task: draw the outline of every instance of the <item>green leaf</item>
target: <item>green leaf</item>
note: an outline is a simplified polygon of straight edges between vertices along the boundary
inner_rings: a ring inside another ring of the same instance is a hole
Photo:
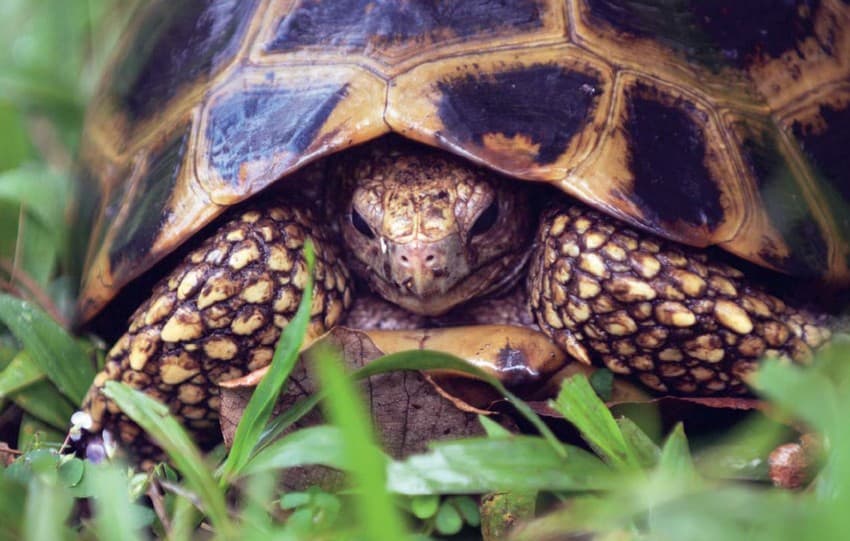
[[[541,433],[557,453],[564,452],[560,443],[548,427],[526,403],[511,393],[496,379],[460,358],[441,352],[425,350],[402,352],[384,356],[373,361],[351,374],[352,378],[360,380],[382,373],[405,370],[451,370],[468,374],[481,379],[493,386],[507,398]],[[319,392],[298,402],[281,415],[273,419],[261,438],[258,448],[266,446],[306,414],[321,400],[323,391]],[[495,427],[482,420],[485,430]]]
[[[594,371],[590,376],[589,383],[600,398],[605,401],[609,401],[612,397],[614,378],[613,373],[609,370],[601,368]]]
[[[634,451],[641,466],[647,468],[654,466],[657,464],[661,451],[655,443],[640,427],[627,417],[618,417],[616,422],[625,440],[627,446]]]
[[[324,390],[323,408],[326,416],[343,433],[343,449],[347,464],[347,469],[351,472],[357,491],[355,503],[366,539],[377,541],[396,541],[406,537],[405,529],[386,487],[386,458],[376,451],[369,416],[352,383],[345,374],[339,356],[327,348],[319,347],[311,350],[308,354]]]
[[[206,465],[200,452],[179,422],[169,414],[167,407],[154,399],[121,383],[111,381],[106,383],[102,392],[116,403],[121,410],[136,423],[168,454],[169,458],[185,478],[186,482],[199,498],[206,512],[219,534],[225,537],[235,535],[235,527],[229,518],[223,492],[216,483],[210,470]]]
[[[25,503],[27,498],[25,489],[26,485],[10,478],[6,475],[13,466],[7,469],[0,468],[0,539],[7,540],[16,540],[22,538],[22,533]]]
[[[26,412],[25,412],[22,417],[18,433],[18,448],[22,450],[34,449],[40,447],[45,447],[58,446],[65,438],[67,428],[64,424],[61,428],[51,425]]]
[[[67,428],[70,418],[74,411],[74,407],[60,394],[56,392],[55,386],[46,381],[40,381],[24,388],[10,397],[20,408],[51,426],[60,429]]]
[[[239,515],[241,539],[266,539],[272,527],[271,516],[268,511],[269,504],[275,491],[277,480],[274,475],[257,475],[246,478]]]
[[[280,507],[285,510],[294,509],[308,504],[311,500],[311,495],[307,492],[291,492],[283,495],[280,500]]]
[[[28,165],[0,173],[0,200],[4,200],[18,205],[22,204],[39,222],[49,230],[58,234],[65,230],[65,202],[67,201],[70,181],[67,177],[50,170],[46,165],[38,164],[28,164]],[[38,185],[38,189],[32,188]]]
[[[201,519],[197,510],[189,499],[184,497],[177,497],[174,501],[174,511],[172,515],[172,529],[170,539],[179,540],[188,540],[196,538],[196,528]]]
[[[311,316],[313,285],[314,254],[312,242],[308,240],[304,247],[304,255],[307,262],[307,270],[308,276],[301,301],[295,315],[282,332],[271,364],[268,371],[254,391],[252,396],[244,411],[236,430],[232,447],[222,469],[222,480],[227,480],[239,474],[249,460],[261,437],[268,423],[281,388],[289,376],[299,357],[299,351],[308,327]]]
[[[528,436],[514,436],[510,438],[475,438],[433,443],[427,453],[413,455],[402,461],[390,462],[388,470],[388,486],[393,492],[410,495],[445,494],[469,494],[502,491],[534,492],[540,490],[603,490],[615,485],[618,481],[611,470],[597,458],[582,449],[565,445],[562,453],[556,453],[543,438]]]
[[[607,462],[620,470],[640,470],[640,461],[632,448],[627,444],[623,435],[609,410],[592,389],[584,375],[578,374],[564,381],[557,398],[551,405],[578,429],[584,438],[600,455]]]
[[[443,535],[452,535],[457,533],[463,528],[463,521],[461,516],[457,509],[448,502],[444,502],[440,507],[435,518],[435,525],[438,532]]]
[[[26,134],[26,129],[23,116],[20,111],[9,103],[0,101],[0,128],[3,134],[3,143],[0,147],[0,172],[15,168],[32,156],[32,147]]]
[[[63,485],[70,488],[78,485],[82,479],[86,469],[86,462],[77,458],[71,458],[61,463],[60,464],[58,470],[59,478]]]
[[[126,475],[121,472],[117,467],[101,467],[91,469],[88,473],[95,490],[94,506],[95,510],[95,530],[99,539],[114,541],[135,541],[143,538],[139,529],[146,521],[139,507],[132,505],[128,498],[129,492]]]
[[[485,415],[478,414],[478,419],[488,437],[493,438],[506,438],[512,436],[511,432]]]
[[[18,230],[19,241],[22,247],[21,253],[17,254],[16,265],[26,273],[33,282],[43,289],[47,287],[50,278],[55,272],[60,250],[62,245],[41,222],[33,218],[29,212],[25,212],[23,216],[23,224]]]
[[[73,500],[69,493],[61,487],[54,486],[35,477],[29,484],[24,514],[24,539],[28,541],[57,540],[70,538],[65,522],[69,516],[73,506]]]
[[[437,495],[422,495],[420,496],[415,496],[411,499],[410,506],[412,514],[420,519],[427,519],[434,516],[440,506],[440,497]]]
[[[271,420],[262,434],[255,448],[254,452],[258,454],[272,444],[290,427],[313,409],[321,401],[322,395],[321,391],[300,400],[281,414],[275,417]]]
[[[299,466],[316,465],[323,465],[334,468],[343,469],[349,461],[344,453],[344,444],[342,435],[339,429],[333,426],[315,426],[300,429],[289,434],[269,445],[248,462],[242,473],[253,475],[258,473]]]
[[[468,496],[456,496],[449,499],[458,510],[466,523],[474,527],[478,527],[480,524],[480,514],[478,505],[475,500]]]
[[[9,334],[1,329],[0,330],[0,370],[4,370],[19,352],[19,347],[14,338]]]
[[[45,378],[45,374],[31,358],[29,354],[25,351],[21,351],[16,355],[8,366],[0,372],[0,399],[21,390],[32,384],[41,381]]]
[[[696,481],[699,477],[694,466],[690,453],[688,443],[682,423],[677,423],[674,429],[668,437],[662,449],[658,464],[658,468],[659,472],[681,481]]]
[[[65,222],[64,204],[67,200],[69,179],[50,170],[45,166],[30,164],[0,174],[0,207],[4,213],[10,213],[3,220],[8,234],[0,238],[0,257],[14,264],[17,275],[25,275],[30,280],[21,282],[25,289],[31,290],[38,285],[43,296],[48,298],[44,293],[55,270],[57,261],[64,256],[68,226]],[[39,186],[39,190],[33,190],[32,186]]]
[[[758,391],[796,417],[805,421],[814,427],[827,431],[834,431],[845,419],[846,412],[842,407],[841,399],[836,395],[833,381],[823,372],[813,369],[805,369],[775,361],[768,361],[763,364],[755,375],[754,385]]]
[[[29,354],[51,381],[75,404],[81,403],[94,376],[91,363],[82,349],[71,336],[40,309],[25,301],[0,293],[0,319],[24,345]]]

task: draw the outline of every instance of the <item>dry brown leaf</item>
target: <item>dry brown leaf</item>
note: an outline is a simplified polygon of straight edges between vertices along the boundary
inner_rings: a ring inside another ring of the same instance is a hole
[[[428,441],[482,434],[482,430],[474,414],[458,409],[453,402],[444,397],[418,372],[406,371],[375,375],[363,382],[363,395],[386,451],[392,456],[401,457],[425,450]],[[338,326],[319,341],[330,342],[341,350],[344,361],[350,370],[357,370],[383,354],[363,332]],[[259,378],[253,373],[237,382],[231,381],[222,391],[221,428],[226,444],[231,445],[236,426]],[[276,407],[275,414],[285,410],[299,400],[316,392],[315,380],[304,362],[298,362]],[[307,426],[321,423],[319,411],[312,411],[295,426]]]

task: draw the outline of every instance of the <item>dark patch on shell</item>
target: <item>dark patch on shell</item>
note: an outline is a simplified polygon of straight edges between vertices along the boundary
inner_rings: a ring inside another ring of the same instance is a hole
[[[814,33],[814,18],[820,6],[820,0],[799,0],[795,1],[757,0],[738,1],[722,0],[688,0],[681,2],[625,2],[613,0],[586,0],[591,18],[597,23],[602,22],[625,34],[657,40],[686,55],[689,59],[710,66],[732,65],[743,69],[761,56],[777,58]]]
[[[325,85],[299,90],[284,89],[252,90],[228,95],[213,106],[207,131],[207,136],[210,142],[210,161],[224,179],[233,184],[239,183],[243,164],[254,162],[266,163],[271,166],[276,154],[286,151],[299,156],[307,149],[326,120],[346,93],[346,87]]]
[[[480,34],[491,34],[498,28],[514,31],[524,28],[536,28],[542,26],[540,2],[532,0],[517,0],[479,1],[458,0],[435,2],[407,2],[355,0],[312,0],[303,3],[282,19],[267,50],[273,52],[289,51],[309,46],[338,47],[348,50],[384,48],[410,41],[443,41],[454,38],[465,38]]]
[[[820,0],[775,1],[777,0],[748,0],[743,2],[731,0],[691,0],[695,20],[701,30],[709,36],[712,44],[733,64],[744,67],[760,56],[778,58],[787,51],[795,48],[798,43],[814,33],[814,18],[820,6]]]
[[[163,227],[170,213],[167,203],[174,189],[181,167],[189,135],[189,128],[183,128],[159,152],[150,156],[148,169],[135,187],[133,198],[128,204],[127,220],[117,227],[114,244],[109,249],[109,261],[114,276],[125,276],[135,274],[137,267],[150,259],[150,249]],[[117,212],[117,205],[114,211],[110,211],[111,207],[123,200],[123,193],[120,198],[113,198],[106,211],[105,220],[110,220],[112,212]]]
[[[676,98],[671,104],[670,99],[644,84],[638,83],[628,94],[628,117],[624,126],[630,149],[629,166],[634,175],[633,198],[650,221],[671,224],[682,222],[695,226],[705,226],[712,231],[723,221],[724,210],[720,200],[721,192],[706,163],[706,140],[704,130],[694,117],[699,114],[692,103],[682,98]]]
[[[125,57],[111,77],[112,84],[109,91],[126,110],[132,120],[147,117],[165,104],[185,85],[191,85],[203,76],[207,76],[217,71],[237,53],[245,29],[251,18],[256,0],[184,0],[158,3],[144,13],[142,21],[133,41],[128,46]]]
[[[845,234],[850,234],[850,173],[850,153],[847,148],[850,143],[850,101],[841,109],[822,104],[819,109],[818,129],[805,126],[799,122],[793,123],[792,130],[806,155],[810,160],[818,177],[829,185],[840,198],[833,198],[832,202],[838,207],[833,215],[838,221]]]
[[[510,139],[522,135],[540,147],[536,158],[540,164],[553,163],[565,151],[573,137],[587,125],[601,94],[601,78],[591,70],[580,72],[549,64],[537,64],[492,74],[470,74],[460,78],[441,81],[438,86],[442,94],[437,112],[445,125],[445,137],[463,142],[473,142],[481,146],[486,135],[503,135]]]
[[[527,353],[521,349],[508,346],[499,350],[496,361],[501,380],[509,387],[513,387],[537,381],[539,379],[539,375],[531,366]]]
[[[784,158],[778,149],[774,135],[765,130],[760,133],[752,133],[744,138],[740,146],[743,159],[754,174],[762,201],[773,226],[780,232],[791,251],[790,257],[782,258],[768,251],[770,247],[766,247],[760,254],[766,261],[791,274],[807,276],[823,275],[829,267],[828,245],[806,202],[803,194]]]
[[[618,0],[585,0],[591,17],[596,23],[604,23],[620,32],[642,37],[649,37],[665,35],[669,30],[665,31],[667,23],[664,18],[658,16],[658,8],[638,2],[625,3]]]

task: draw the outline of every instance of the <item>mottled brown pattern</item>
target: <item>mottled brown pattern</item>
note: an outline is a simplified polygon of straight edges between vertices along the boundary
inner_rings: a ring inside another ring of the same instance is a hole
[[[747,393],[746,379],[762,357],[784,357],[803,364],[810,360],[812,352],[831,336],[821,318],[793,308],[746,280],[743,274],[730,266],[710,261],[704,253],[626,229],[608,217],[584,207],[572,206],[551,209],[543,216],[528,278],[531,306],[540,327],[576,357],[585,361],[598,360],[617,374],[629,374],[656,391],[690,395],[739,394]]]
[[[429,316],[439,316],[474,299],[507,289],[517,282],[523,270],[533,232],[532,216],[527,190],[520,189],[508,178],[445,153],[431,150],[393,138],[386,144],[372,144],[366,152],[355,152],[352,160],[341,160],[335,168],[335,175],[343,185],[339,224],[351,269],[384,298],[413,313]]]
[[[185,424],[202,444],[217,440],[218,412],[220,405],[218,382],[239,377],[270,363],[279,333],[295,314],[308,278],[303,249],[306,238],[311,238],[316,250],[315,290],[308,336],[315,337],[336,325],[352,302],[349,275],[336,246],[303,203],[282,200],[237,213],[183,260],[154,290],[150,299],[135,312],[127,332],[110,350],[105,368],[97,377],[82,407],[92,415],[91,434],[107,428],[123,446],[131,447],[137,456],[156,456],[156,451],[132,423],[98,392],[108,380],[122,381],[167,404],[173,413]]]

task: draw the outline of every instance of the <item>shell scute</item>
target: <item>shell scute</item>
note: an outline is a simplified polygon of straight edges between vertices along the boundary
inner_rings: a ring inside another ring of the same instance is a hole
[[[193,0],[171,1],[156,4],[141,13],[134,38],[127,45],[133,61],[120,63],[111,79],[107,92],[131,120],[144,119],[155,113],[184,88],[212,75],[233,60],[237,53],[246,28],[251,19],[258,0],[230,0],[207,2]]]
[[[471,143],[480,146],[489,146],[499,141],[515,145],[521,141],[533,152],[532,159],[539,164],[552,164],[563,154],[576,134],[585,129],[599,101],[600,87],[603,83],[598,73],[575,71],[553,63],[522,66],[495,73],[469,73],[461,77],[442,80],[437,85],[440,95],[438,113],[445,129],[443,136],[454,140],[463,147]],[[528,104],[546,104],[546,107],[535,107]]]
[[[332,1],[308,0],[286,13],[277,24],[272,38],[264,47],[268,53],[279,53],[308,48],[337,49],[352,52],[367,52],[373,56],[392,56],[399,50],[412,50],[427,45],[480,37],[534,30],[543,26],[542,16],[547,3],[539,0],[518,0],[510,2],[471,2],[460,0],[433,3],[360,0],[336,0]]]
[[[236,185],[241,185],[265,174],[273,162],[286,160],[285,155],[298,156],[304,153],[339,102],[346,96],[346,85],[328,84],[304,89],[274,88],[255,88],[241,92],[225,95],[212,105],[205,135],[209,143],[209,163],[224,181]]]
[[[838,221],[837,225],[846,239],[850,237],[850,184],[847,180],[850,169],[850,154],[847,150],[850,142],[850,79],[846,85],[832,93],[830,100],[818,100],[787,120],[790,124],[790,131],[799,143],[801,150],[811,165],[815,174],[829,186],[834,197],[829,199],[833,204],[833,215]]]
[[[769,125],[753,118],[736,118],[728,124],[736,140],[736,146],[745,168],[754,179],[760,204],[756,209],[763,209],[764,221],[760,226],[756,216],[751,216],[750,229],[758,233],[757,237],[752,239],[751,249],[758,258],[785,272],[800,275],[825,275],[830,268],[829,253],[829,239],[824,235],[825,225],[812,211],[812,202],[808,202],[805,187],[798,176],[794,174],[788,148]]]
[[[630,193],[645,216],[651,216],[652,223],[671,224],[681,221],[695,227],[704,227],[710,231],[715,230],[725,217],[725,209],[721,200],[722,192],[715,174],[708,166],[710,142],[704,128],[708,121],[707,115],[684,97],[663,95],[656,87],[638,81],[626,94],[628,116],[623,126],[628,141],[629,153],[629,167],[634,176]]]
[[[141,10],[87,118],[82,168],[98,178],[89,184],[96,217],[81,218],[79,227],[92,231],[80,304],[82,320],[90,318],[122,288],[231,205],[247,198],[313,160],[391,132],[449,150],[517,178],[548,182],[586,203],[644,229],[693,246],[717,245],[765,267],[842,282],[850,281],[849,159],[841,144],[850,137],[850,4],[839,0],[751,1],[712,0],[665,3],[586,0],[451,1],[434,3],[351,0],[269,0],[197,2],[183,1],[153,3]]]

